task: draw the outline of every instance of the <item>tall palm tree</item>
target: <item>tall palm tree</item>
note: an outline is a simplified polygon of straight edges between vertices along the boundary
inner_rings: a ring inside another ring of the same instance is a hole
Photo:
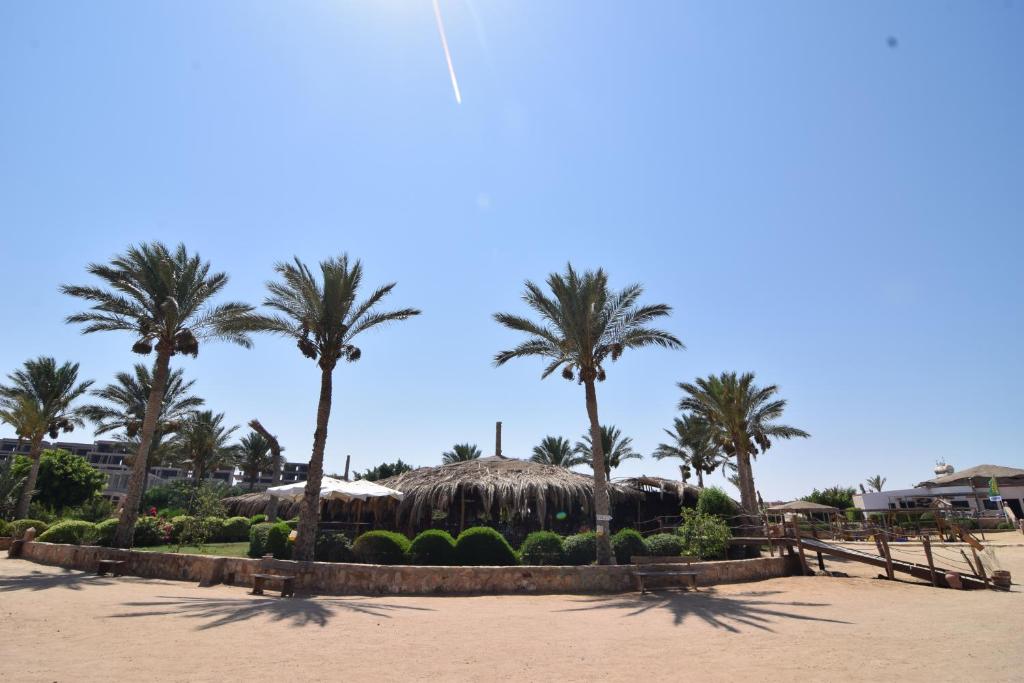
[[[754,383],[755,375],[750,373],[728,372],[697,379],[692,383],[678,383],[685,395],[679,404],[680,410],[689,411],[706,421],[713,429],[713,438],[728,456],[735,459],[742,506],[748,515],[758,516],[757,494],[752,472],[751,458],[771,447],[773,439],[807,438],[810,434],[800,429],[775,422],[784,412],[786,400],[775,398],[779,388],[775,385],[759,387]]]
[[[569,440],[562,437],[552,436],[547,436],[533,449],[531,461],[544,464],[567,468],[571,468],[586,463],[586,458],[575,452]]]
[[[527,334],[528,339],[515,347],[497,354],[493,362],[499,367],[514,358],[537,356],[547,359],[548,363],[541,376],[545,378],[561,368],[562,377],[571,381],[576,379],[583,385],[592,441],[594,469],[594,493],[597,536],[597,559],[600,564],[612,563],[610,539],[610,510],[604,452],[600,446],[601,434],[595,383],[606,379],[605,362],[617,360],[625,350],[656,346],[673,349],[682,348],[682,343],[669,332],[647,327],[651,321],[670,314],[671,308],[665,304],[637,305],[643,290],[639,284],[630,285],[618,293],[609,288],[607,274],[601,269],[579,273],[569,263],[564,274],[552,273],[547,280],[550,296],[531,281],[525,283],[524,301],[540,317],[539,321],[508,313],[495,314],[496,321],[510,329]]]
[[[106,264],[90,264],[87,270],[100,279],[105,286],[63,285],[61,292],[93,303],[90,310],[69,316],[67,323],[84,323],[83,333],[124,330],[137,336],[131,350],[144,356],[156,351],[150,390],[139,434],[139,448],[132,464],[123,511],[113,541],[116,547],[130,547],[147,472],[147,459],[157,428],[172,356],[182,354],[198,356],[200,340],[216,339],[228,341],[247,348],[252,345],[241,322],[253,308],[237,302],[214,305],[210,302],[228,283],[225,273],[210,273],[210,265],[195,254],[189,254],[184,245],[178,245],[173,251],[159,241],[132,246]]]
[[[183,422],[171,443],[181,462],[185,464],[191,472],[191,477],[197,486],[215,470],[235,464],[237,447],[230,443],[231,437],[238,427],[224,425],[224,414],[207,410],[194,412]]]
[[[604,468],[606,477],[610,477],[611,471],[621,465],[624,460],[633,459],[642,459],[642,455],[633,450],[631,437],[624,437],[619,429],[613,425],[601,425],[600,429],[601,449],[604,455]],[[575,446],[575,452],[582,458],[584,463],[594,467],[593,443],[591,434],[584,434],[581,441],[577,442]]]
[[[124,459],[130,468],[137,454],[138,437],[144,418],[153,382],[153,374],[145,364],[135,363],[132,372],[120,372],[115,375],[115,381],[102,388],[92,390],[91,395],[106,402],[83,406],[81,410],[83,417],[95,423],[97,435],[123,429],[123,437],[118,440],[129,446],[130,455]],[[146,458],[146,471],[155,466],[168,464],[172,450],[165,447],[164,439],[175,432],[189,415],[204,404],[204,399],[189,393],[196,380],[184,381],[183,369],[179,368],[169,372],[154,432]],[[144,498],[149,476],[144,479],[140,502]]]
[[[481,457],[482,453],[476,444],[463,443],[465,444],[455,444],[451,450],[447,451],[442,454],[442,464],[448,464],[477,459]]]
[[[699,487],[704,488],[704,475],[713,473],[723,462],[723,453],[721,448],[713,437],[713,430],[705,420],[692,414],[685,414],[674,419],[673,428],[663,430],[671,437],[672,442],[659,444],[653,454],[654,459],[675,458],[681,459],[684,467],[696,472]]]
[[[84,426],[79,409],[71,405],[88,391],[93,381],[78,382],[79,364],[67,362],[60,365],[51,356],[25,361],[23,367],[8,375],[10,385],[0,385],[0,419],[15,426],[18,437],[29,440],[31,467],[16,508],[16,517],[26,518],[38,476],[43,438],[47,434],[55,440],[61,432],[72,432],[75,426]]]
[[[273,465],[273,459],[270,450],[270,443],[259,433],[254,431],[242,438],[236,453],[237,457],[236,464],[242,470],[244,478],[249,482],[249,492],[253,491],[261,473],[270,470]]]
[[[881,492],[887,480],[886,478],[879,475],[875,475],[868,478],[865,482],[874,492]]]
[[[251,419],[248,424],[251,429],[262,436],[267,442],[271,452],[272,486],[276,486],[280,484],[282,477],[284,461],[282,455],[284,449],[276,437],[266,429],[258,419]],[[279,497],[271,496],[270,501],[266,509],[267,513],[267,519],[272,522],[276,521],[279,504]]]
[[[281,280],[267,283],[269,294],[263,304],[276,312],[269,315],[250,315],[239,327],[282,335],[294,340],[303,355],[317,362],[321,378],[316,424],[294,555],[297,560],[312,560],[319,513],[319,494],[323,473],[323,458],[332,403],[333,373],[340,358],[352,363],[361,357],[361,349],[352,344],[356,337],[363,332],[390,322],[405,320],[420,313],[418,309],[406,308],[390,311],[378,311],[377,306],[394,288],[395,282],[376,288],[364,301],[356,301],[364,273],[359,260],[351,263],[346,255],[321,261],[319,278],[297,257],[290,263],[279,263],[274,267]]]

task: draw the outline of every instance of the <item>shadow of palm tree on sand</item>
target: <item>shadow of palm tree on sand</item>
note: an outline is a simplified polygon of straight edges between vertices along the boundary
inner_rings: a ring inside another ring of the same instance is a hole
[[[782,594],[782,591],[753,591],[719,596],[713,588],[704,588],[697,592],[665,592],[588,598],[580,601],[586,605],[561,611],[607,610],[620,611],[624,617],[638,615],[655,610],[663,610],[673,614],[675,625],[680,625],[689,617],[693,616],[712,626],[738,634],[744,626],[772,632],[772,623],[787,619],[846,624],[850,622],[788,611],[786,607],[811,608],[830,607],[828,603],[789,601],[767,598]]]
[[[86,586],[111,584],[113,582],[111,578],[104,576],[99,576],[69,569],[64,569],[59,573],[34,570],[20,575],[0,577],[0,592],[22,590],[40,591],[55,588],[64,588],[72,590],[80,590]]]

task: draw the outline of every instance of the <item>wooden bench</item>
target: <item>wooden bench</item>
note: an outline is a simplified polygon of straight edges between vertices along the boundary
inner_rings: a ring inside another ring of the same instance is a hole
[[[264,595],[264,584],[269,581],[281,581],[281,597],[294,597],[294,576],[265,574],[253,574],[253,586],[251,595]]]
[[[686,577],[692,590],[696,590],[696,578],[699,572],[690,567],[691,563],[699,560],[699,558],[687,556],[635,556],[631,558],[634,564],[634,575],[637,580],[638,588],[642,595],[646,593],[645,579],[652,577]]]
[[[103,559],[98,561],[96,574],[99,576],[104,576],[108,571],[115,577],[123,576],[127,563],[126,561]]]

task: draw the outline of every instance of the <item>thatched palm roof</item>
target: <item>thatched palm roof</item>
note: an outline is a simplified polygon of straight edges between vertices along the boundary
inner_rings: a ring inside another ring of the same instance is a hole
[[[398,509],[399,518],[407,520],[417,520],[428,510],[447,511],[451,505],[458,506],[462,496],[472,500],[478,509],[490,510],[495,507],[525,517],[532,514],[543,524],[549,509],[563,511],[581,509],[588,514],[593,510],[593,478],[561,467],[498,456],[491,456],[433,467],[424,467],[382,480],[378,483],[403,492],[405,496]],[[608,486],[612,502],[642,496],[638,489],[614,483]]]
[[[700,491],[699,487],[687,484],[681,481],[649,476],[641,476],[618,479],[614,483],[633,488],[645,493],[662,494],[668,493],[676,497],[682,502],[695,505]]]
[[[227,507],[228,516],[243,516],[250,517],[256,514],[265,514],[271,499],[270,495],[265,492],[255,492],[222,499],[222,503]],[[283,500],[279,501],[278,514],[281,519],[289,519],[298,515],[300,502],[296,501]]]

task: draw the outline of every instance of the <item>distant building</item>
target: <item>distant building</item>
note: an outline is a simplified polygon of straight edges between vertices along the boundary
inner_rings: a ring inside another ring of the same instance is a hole
[[[1001,514],[1004,503],[1018,519],[1024,519],[1024,469],[993,465],[980,465],[957,472],[949,465],[941,464],[935,470],[936,476],[919,483],[915,488],[854,494],[854,505],[861,510],[875,510],[921,508],[930,507],[939,500],[953,508],[972,513],[997,515]],[[1002,501],[989,501],[989,484],[995,478]]]

